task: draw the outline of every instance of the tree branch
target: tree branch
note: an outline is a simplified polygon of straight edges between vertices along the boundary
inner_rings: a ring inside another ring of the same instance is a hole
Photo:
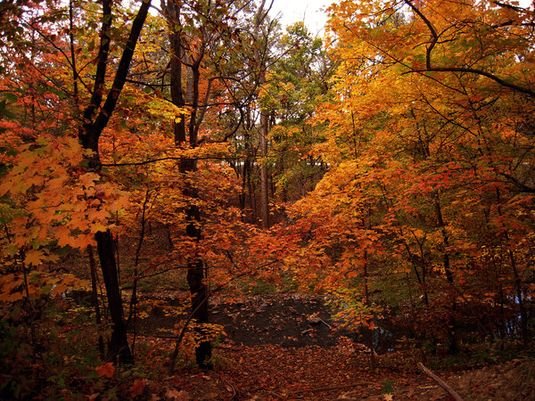
[[[444,381],[430,370],[424,366],[420,361],[417,365],[422,371],[436,382],[456,401],[463,401],[462,397]]]
[[[150,159],[145,160],[136,162],[112,163],[102,163],[101,166],[104,167],[110,167],[133,166],[140,166],[155,163],[162,161],[178,161],[187,159],[204,160],[238,160],[237,158],[231,157],[227,157],[207,156],[203,157],[185,156],[178,156],[174,157],[170,155],[169,157],[165,157]]]
[[[486,77],[503,86],[513,90],[527,95],[531,97],[535,97],[535,91],[523,86],[517,85],[486,71],[480,69],[467,67],[436,67],[432,66],[432,51],[439,39],[439,35],[436,29],[429,19],[413,4],[411,0],[403,0],[407,4],[429,29],[431,36],[431,40],[426,49],[426,68],[417,70],[412,69],[408,72],[424,73],[422,72],[460,72],[474,74]],[[504,6],[497,1],[495,5]]]
[[[92,127],[92,133],[98,143],[98,138],[107,124],[114,110],[121,92],[125,84],[130,64],[133,57],[136,45],[149,10],[151,0],[142,0],[142,3],[132,25],[131,30],[119,63],[111,89],[102,108],[97,117]]]
[[[88,105],[83,114],[84,120],[84,125],[88,126],[92,124],[92,120],[95,113],[102,101],[108,57],[111,39],[110,35],[113,17],[112,14],[112,0],[102,0],[103,13],[100,37],[100,45],[97,57],[97,66],[95,79],[92,94],[89,105]]]
[[[436,72],[456,72],[469,73],[478,75],[486,77],[494,81],[503,86],[518,92],[523,93],[531,97],[535,97],[535,91],[512,83],[505,80],[491,73],[479,69],[460,67],[431,67],[424,70],[421,69],[417,70],[412,69],[405,73],[413,73]]]

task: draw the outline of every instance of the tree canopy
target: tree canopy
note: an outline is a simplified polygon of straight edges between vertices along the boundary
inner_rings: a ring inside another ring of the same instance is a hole
[[[271,14],[271,1],[175,0],[122,2],[116,1],[8,1],[0,4],[0,315],[1,399],[145,399],[149,392],[143,370],[154,355],[169,375],[191,354],[201,369],[212,370],[224,329],[210,320],[213,302],[239,302],[252,293],[292,294],[324,298],[337,325],[348,333],[365,333],[364,342],[373,356],[385,332],[426,355],[458,355],[486,343],[533,347],[534,223],[535,9],[512,1],[378,0],[368,1],[338,0],[326,10],[329,16],[323,39],[313,35],[302,21],[283,28]],[[162,310],[176,322],[164,353],[143,338],[149,314]],[[163,305],[160,298],[169,293],[173,302]],[[87,295],[88,303],[80,302],[76,294]]]

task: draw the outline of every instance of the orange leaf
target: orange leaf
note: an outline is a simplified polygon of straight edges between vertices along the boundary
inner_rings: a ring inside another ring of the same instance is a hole
[[[28,265],[32,265],[36,266],[42,263],[44,256],[42,251],[32,249],[26,252],[24,262]]]
[[[142,395],[145,390],[146,385],[146,381],[147,380],[138,378],[139,379],[134,380],[134,381],[130,389],[130,394],[132,398]]]
[[[108,378],[112,378],[114,375],[115,371],[115,367],[112,362],[109,362],[99,366],[95,369],[98,376]]]

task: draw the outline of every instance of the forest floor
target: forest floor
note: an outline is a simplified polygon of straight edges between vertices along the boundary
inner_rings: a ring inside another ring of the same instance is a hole
[[[375,356],[372,362],[368,348],[350,339],[347,331],[338,329],[330,317],[329,311],[320,298],[303,297],[295,295],[253,297],[244,302],[213,304],[212,309],[212,322],[224,325],[227,337],[215,345],[213,356],[214,369],[208,372],[200,371],[191,363],[182,362],[173,375],[166,378],[152,389],[152,401],[165,400],[173,401],[242,400],[349,400],[400,400],[445,401],[452,399],[437,383],[418,370],[417,363],[421,358],[418,352],[396,351]],[[535,401],[535,359],[523,356],[504,362],[469,368],[457,367],[435,371],[466,401]],[[178,318],[163,315],[157,308],[139,323],[140,343],[149,341],[151,347],[172,348],[172,342],[165,338],[165,333],[170,333]]]

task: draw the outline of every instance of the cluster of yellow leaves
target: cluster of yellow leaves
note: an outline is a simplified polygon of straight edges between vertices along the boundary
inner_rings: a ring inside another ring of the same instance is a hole
[[[6,222],[10,234],[9,243],[12,257],[19,249],[30,249],[26,257],[26,262],[34,265],[42,262],[45,258],[45,254],[39,251],[39,247],[54,243],[60,247],[67,246],[82,249],[93,242],[94,233],[108,229],[119,212],[129,204],[128,195],[98,174],[84,171],[81,166],[84,155],[83,150],[76,139],[67,137],[56,137],[43,134],[36,143],[24,145],[12,161],[13,166],[0,185],[0,194],[8,205],[19,212]]]
[[[31,297],[44,296],[60,296],[65,293],[72,290],[89,289],[90,285],[87,281],[79,278],[72,274],[64,274],[60,275],[39,271],[33,271],[28,273],[27,280],[22,273],[11,273],[0,275],[0,302],[7,302],[11,303],[24,299],[27,295]]]
[[[188,109],[182,108],[177,107],[172,103],[164,99],[158,98],[153,98],[147,105],[147,111],[154,117],[158,117],[167,120],[179,122],[182,119],[189,113]]]

